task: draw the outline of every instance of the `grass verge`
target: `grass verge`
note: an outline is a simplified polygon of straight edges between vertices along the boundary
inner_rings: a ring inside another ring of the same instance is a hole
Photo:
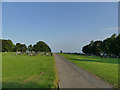
[[[76,55],[71,54],[67,54],[59,53],[59,55],[63,56],[63,57],[79,66],[80,67],[88,71],[89,72],[90,72],[95,75],[99,77],[106,82],[112,85],[116,88],[118,88],[118,59],[112,58],[103,58],[92,56]]]

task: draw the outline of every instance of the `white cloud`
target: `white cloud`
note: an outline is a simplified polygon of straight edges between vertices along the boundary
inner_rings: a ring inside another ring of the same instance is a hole
[[[118,27],[110,27],[112,28],[106,28],[102,30],[114,31],[118,31]],[[119,29],[120,29],[120,28],[119,27]]]

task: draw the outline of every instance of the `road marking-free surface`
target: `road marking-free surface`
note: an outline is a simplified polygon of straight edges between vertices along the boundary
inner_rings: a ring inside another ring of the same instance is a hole
[[[58,71],[60,83],[59,84],[60,88],[111,88],[113,87],[107,84],[103,81],[97,78],[81,68],[77,66],[76,65],[69,61],[57,54],[54,54],[55,58]]]

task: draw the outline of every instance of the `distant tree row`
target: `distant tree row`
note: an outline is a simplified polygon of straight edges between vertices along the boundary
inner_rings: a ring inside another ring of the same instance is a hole
[[[113,34],[111,37],[106,39],[102,41],[91,41],[90,44],[87,45],[82,48],[83,53],[90,55],[103,56],[116,57],[120,57],[120,33],[119,35]]]
[[[43,41],[40,41],[38,42],[32,46],[32,45],[30,45],[28,47],[25,44],[21,44],[21,43],[16,43],[16,45],[13,44],[13,42],[11,40],[5,40],[3,39],[2,40],[0,39],[0,47],[2,45],[2,48],[0,49],[0,51],[4,52],[7,51],[7,52],[16,52],[19,51],[19,52],[26,52],[26,51],[35,51],[35,52],[51,52],[51,50],[50,47],[44,42]],[[2,49],[2,50],[1,50]]]

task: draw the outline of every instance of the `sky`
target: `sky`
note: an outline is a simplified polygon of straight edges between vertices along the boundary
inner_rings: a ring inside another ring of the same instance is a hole
[[[66,2],[18,2],[3,2],[2,7],[2,38],[4,39],[8,39],[12,40],[14,44],[15,44],[19,42],[28,45],[32,44],[32,45],[39,41],[45,41],[51,48],[53,53],[54,52],[58,52],[61,50],[65,52],[82,52],[82,47],[85,45],[89,44],[91,40],[102,40],[109,37],[113,34],[117,34],[118,32],[118,28],[117,30],[118,24],[118,9],[117,2]]]

